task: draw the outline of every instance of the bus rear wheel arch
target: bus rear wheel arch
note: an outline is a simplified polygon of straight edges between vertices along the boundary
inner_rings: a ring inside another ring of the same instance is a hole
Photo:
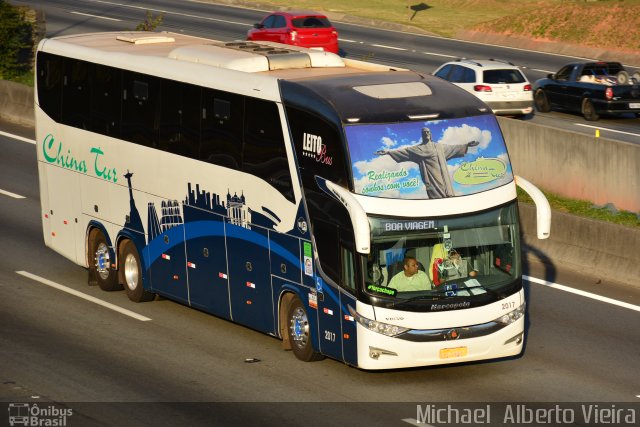
[[[286,324],[289,344],[295,356],[300,360],[307,362],[320,360],[324,357],[315,351],[312,344],[310,327],[307,312],[302,302],[297,296],[293,296],[286,306]]]
[[[123,289],[118,280],[118,276],[117,272],[113,266],[116,260],[111,259],[111,252],[104,233],[99,228],[94,228],[89,232],[87,248],[87,258],[89,266],[89,284],[98,284],[101,289],[105,291],[111,291]]]
[[[119,275],[120,283],[122,283],[129,299],[134,302],[139,302],[150,301],[154,299],[155,294],[147,291],[143,288],[142,271],[140,256],[135,245],[132,241],[127,239],[119,245],[120,250],[119,261]]]

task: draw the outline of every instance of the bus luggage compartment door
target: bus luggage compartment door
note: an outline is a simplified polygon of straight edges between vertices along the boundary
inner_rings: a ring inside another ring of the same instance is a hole
[[[189,291],[190,302],[192,306],[225,318],[230,319],[229,288],[223,218],[218,214],[198,212],[201,216],[197,221],[187,222],[185,226]],[[196,215],[190,213],[190,217]]]
[[[231,304],[231,316],[234,321],[264,332],[275,333],[270,270],[267,230],[257,226],[253,226],[254,229],[239,225],[225,223],[228,265],[229,269],[229,288]]]

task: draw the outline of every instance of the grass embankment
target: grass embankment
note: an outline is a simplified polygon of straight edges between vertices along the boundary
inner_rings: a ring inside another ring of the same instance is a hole
[[[314,10],[330,14],[339,19],[341,14],[411,26],[430,33],[446,37],[454,37],[460,30],[475,30],[584,45],[603,48],[634,50],[640,50],[640,0],[430,0],[426,1],[414,0],[291,0],[259,0],[254,4],[262,9],[284,8]]]
[[[640,228],[640,214],[636,214],[628,211],[618,211],[614,208],[605,206],[601,207],[594,206],[592,202],[580,200],[567,199],[549,192],[543,191],[543,192],[550,204],[552,210],[563,212],[587,218],[615,223],[621,225]],[[522,190],[518,187],[518,201],[533,204],[532,199]]]

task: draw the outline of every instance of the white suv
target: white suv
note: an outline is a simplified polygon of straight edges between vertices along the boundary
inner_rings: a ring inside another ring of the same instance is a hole
[[[495,114],[506,115],[526,115],[533,112],[533,103],[532,86],[519,68],[511,63],[492,59],[488,60],[479,60],[462,59],[445,63],[436,70],[433,74],[454,84],[475,95],[489,106]]]

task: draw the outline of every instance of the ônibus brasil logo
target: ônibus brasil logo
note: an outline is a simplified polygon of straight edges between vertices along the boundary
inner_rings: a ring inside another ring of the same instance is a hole
[[[58,407],[52,404],[45,406],[27,403],[9,403],[8,408],[9,425],[14,426],[67,426],[67,418],[73,415],[73,409]]]

